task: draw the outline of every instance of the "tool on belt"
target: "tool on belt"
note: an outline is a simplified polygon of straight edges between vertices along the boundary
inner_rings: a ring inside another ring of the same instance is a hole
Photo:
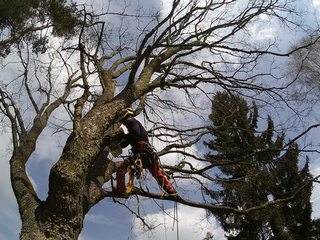
[[[128,194],[132,192],[133,188],[134,181],[134,177],[135,175],[136,179],[139,179],[142,173],[143,168],[142,166],[142,162],[139,158],[135,160],[133,164],[128,166],[127,169],[127,171],[129,175],[129,180],[127,185],[126,188],[125,192]]]

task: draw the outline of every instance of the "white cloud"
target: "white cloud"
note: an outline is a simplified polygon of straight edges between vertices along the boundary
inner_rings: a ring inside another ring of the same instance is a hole
[[[313,3],[314,7],[320,7],[320,0],[313,0]]]
[[[258,25],[254,25],[251,29],[250,33],[251,33],[252,38],[257,41],[262,41],[268,39],[273,39],[276,34],[276,29],[270,26],[268,27],[262,27]]]
[[[110,227],[111,226],[115,224],[115,222],[111,219],[104,215],[100,214],[87,214],[85,218],[85,221],[88,222],[96,224],[105,225]]]
[[[92,240],[88,238],[83,236],[83,235],[80,234],[79,238],[77,239],[80,240]]]
[[[267,15],[263,14],[258,17],[258,18],[252,25],[249,29],[249,31],[253,41],[261,41],[270,40],[274,39],[277,35],[278,26],[276,21],[272,19]]]
[[[133,230],[137,240],[144,240],[151,239],[155,240],[170,239],[177,239],[177,234],[179,234],[179,238],[184,240],[201,239],[205,237],[207,232],[211,232],[214,236],[214,239],[218,239],[221,240],[225,239],[223,230],[219,227],[216,221],[213,217],[206,218],[205,210],[193,208],[181,205],[178,205],[178,214],[176,215],[174,213],[174,209],[167,209],[165,214],[162,212],[151,214],[146,215],[145,218],[147,222],[152,222],[156,229],[150,231],[146,231],[139,220],[135,221]],[[174,218],[176,217],[177,217],[178,221],[178,225]]]
[[[43,133],[39,136],[39,138],[37,142],[37,148],[35,152],[36,156],[35,160],[37,161],[41,161],[42,160],[55,162],[61,154],[62,148],[64,144],[66,139],[66,135],[62,135],[60,134],[54,135],[51,129],[45,129]]]
[[[80,235],[78,240],[85,240],[85,238],[81,235]]]
[[[38,192],[38,188],[36,183],[33,178],[32,178],[28,172],[27,171],[27,175],[35,191]]]

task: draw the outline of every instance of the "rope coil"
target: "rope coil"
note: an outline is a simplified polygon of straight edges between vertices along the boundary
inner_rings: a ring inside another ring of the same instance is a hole
[[[142,160],[140,159],[136,159],[133,165],[134,166],[130,166],[130,164],[127,168],[127,172],[129,175],[129,180],[125,188],[125,192],[128,194],[130,194],[133,190],[134,181],[134,177],[135,175],[138,180],[141,176],[143,167],[142,164]]]

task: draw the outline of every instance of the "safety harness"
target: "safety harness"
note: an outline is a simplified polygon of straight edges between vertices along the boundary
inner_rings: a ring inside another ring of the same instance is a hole
[[[138,158],[134,161],[133,165],[129,165],[127,168],[127,172],[129,175],[129,180],[125,188],[125,192],[128,194],[130,194],[133,190],[134,181],[134,177],[135,175],[136,179],[139,179],[142,173],[143,169],[142,160],[139,158]]]
[[[126,170],[126,174],[127,172],[129,176],[129,180],[125,186],[125,193],[128,194],[132,193],[134,184],[134,177],[138,180],[141,176],[143,172],[143,167],[148,168],[152,166],[156,167],[156,163],[157,161],[161,168],[160,160],[156,152],[150,144],[146,142],[142,141],[140,141],[137,145],[137,151],[140,153],[133,154],[131,151],[130,156],[126,161],[128,165]],[[167,186],[162,181],[161,190],[167,191],[165,190]],[[172,177],[167,175],[163,169],[162,170],[163,172],[169,180]],[[147,157],[143,154],[148,154],[149,156]],[[141,160],[144,159],[143,161]]]

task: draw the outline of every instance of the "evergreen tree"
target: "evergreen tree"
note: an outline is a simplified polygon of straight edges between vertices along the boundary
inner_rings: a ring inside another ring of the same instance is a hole
[[[310,199],[312,190],[311,174],[309,170],[309,162],[308,158],[303,168],[299,172],[298,165],[298,156],[299,152],[296,144],[293,144],[284,156],[277,161],[277,166],[274,170],[275,184],[272,189],[272,192],[274,199],[288,198],[294,194],[294,198],[289,203],[282,206],[281,208],[277,209],[282,222],[282,229],[287,229],[293,237],[289,239],[310,239],[312,233],[310,233],[312,226],[311,216],[312,210]],[[296,189],[300,186],[305,186],[295,194]],[[271,225],[273,229],[277,229],[280,227],[278,226]],[[274,238],[278,240],[283,238]]]
[[[78,11],[75,3],[71,3],[65,0],[29,0],[25,1],[17,0],[1,0],[0,3],[0,56],[4,57],[10,53],[12,45],[20,43],[22,41],[30,43],[33,45],[33,51],[37,53],[45,51],[48,43],[49,36],[47,35],[48,29],[52,29],[53,35],[63,37],[69,37],[75,34],[76,26],[80,24]]]
[[[246,209],[260,205],[271,200],[290,198],[288,202],[280,206],[255,211],[243,216],[225,212],[214,213],[220,222],[225,231],[229,232],[228,239],[306,239],[311,226],[311,209],[310,198],[312,187],[310,181],[311,175],[309,171],[308,160],[302,170],[298,170],[298,147],[293,143],[283,155],[281,150],[284,145],[284,135],[274,136],[274,123],[269,115],[266,129],[259,134],[258,127],[258,109],[254,102],[251,110],[246,101],[239,96],[230,95],[226,92],[218,92],[212,102],[212,112],[209,117],[212,122],[210,129],[213,139],[205,143],[211,151],[207,155],[207,160],[216,163],[225,163],[219,167],[221,174],[230,180],[219,183],[221,188],[217,191],[210,191],[212,197],[226,203],[231,207],[239,209]],[[300,186],[302,190],[295,193]]]
[[[313,220],[312,223],[312,227],[310,235],[310,239],[312,240],[316,240],[320,239],[320,219],[315,219],[317,220]]]

